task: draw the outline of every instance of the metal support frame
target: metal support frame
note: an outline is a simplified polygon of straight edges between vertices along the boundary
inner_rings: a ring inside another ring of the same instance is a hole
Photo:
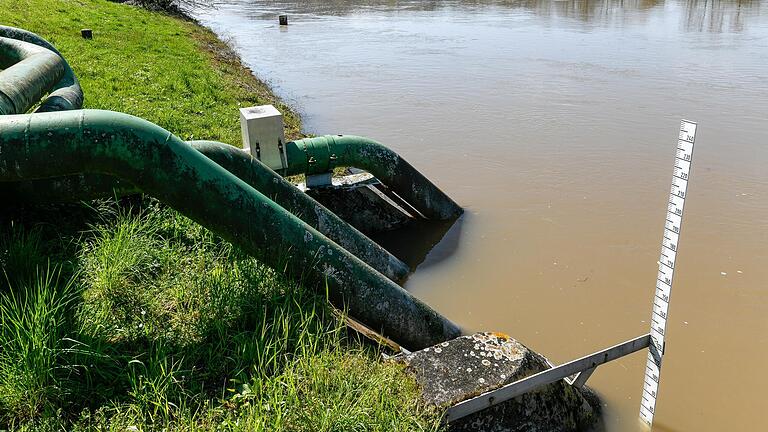
[[[564,379],[569,384],[580,389],[584,385],[589,377],[599,365],[612,361],[648,347],[650,343],[650,334],[645,334],[641,336],[614,346],[546,370],[488,392],[474,398],[463,401],[449,408],[445,415],[445,421],[450,422],[499,404],[548,384]],[[568,378],[577,373],[573,380]]]

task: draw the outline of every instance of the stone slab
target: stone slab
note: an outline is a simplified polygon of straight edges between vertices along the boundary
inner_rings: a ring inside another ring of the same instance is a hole
[[[398,358],[406,365],[406,371],[414,376],[421,388],[421,396],[424,403],[443,410],[457,403],[529,376],[551,367],[547,359],[509,336],[499,333],[478,333],[468,336],[464,336]],[[449,425],[450,431],[516,432],[559,431],[566,432],[583,430],[592,426],[597,420],[600,402],[587,390],[583,392],[560,381],[456,421]]]

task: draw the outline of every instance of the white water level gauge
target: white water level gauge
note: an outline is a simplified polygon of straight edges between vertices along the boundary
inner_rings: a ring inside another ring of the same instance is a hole
[[[651,337],[644,379],[643,392],[640,413],[640,417],[648,426],[652,425],[658,395],[660,374],[663,356],[670,298],[675,268],[683,214],[692,159],[697,124],[683,119],[681,123],[673,172],[672,185],[670,192],[660,256],[658,273],[651,317]]]

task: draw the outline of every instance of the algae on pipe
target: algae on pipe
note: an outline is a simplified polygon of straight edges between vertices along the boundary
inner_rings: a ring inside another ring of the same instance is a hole
[[[407,265],[332,212],[245,152],[227,144],[209,141],[193,141],[187,143],[201,153],[286,209],[391,280],[398,282],[403,281],[411,270]],[[84,173],[58,177],[5,183],[0,190],[0,197],[8,202],[19,203],[74,202],[101,198],[109,198],[141,193],[141,189],[125,180],[101,173]]]
[[[121,113],[93,110],[81,110],[57,113],[0,116],[0,154],[0,182],[11,182],[84,173],[109,174],[128,181],[231,242],[275,269],[287,272],[290,277],[301,279],[305,272],[317,283],[327,282],[330,300],[336,305],[349,311],[350,315],[410,350],[416,350],[459,336],[459,327],[310,226],[169,132],[145,120]],[[286,252],[291,255],[286,261]]]
[[[359,168],[369,172],[381,181],[428,219],[448,220],[455,219],[463,213],[463,209],[422,174],[395,152],[376,141],[363,137],[347,135],[326,136],[307,138],[287,143],[286,152],[288,167],[282,174],[286,175],[305,174],[322,174],[340,166],[349,166]]]
[[[0,37],[0,68],[4,69],[0,71],[0,115],[17,114],[24,114],[48,92],[52,89],[64,74],[65,68],[63,59],[51,51],[30,43],[4,37]]]

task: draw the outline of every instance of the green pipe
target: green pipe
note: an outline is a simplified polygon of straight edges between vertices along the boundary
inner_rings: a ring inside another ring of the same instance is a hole
[[[396,282],[404,281],[410,270],[407,265],[312,198],[303,192],[245,151],[224,143],[207,141],[191,141],[191,146],[280,205],[366,263],[390,279]]]
[[[226,144],[208,141],[193,141],[188,144],[225,169],[284,208],[290,211],[308,224],[393,281],[400,282],[406,278],[410,270],[407,265],[316,201],[304,193],[246,152]],[[30,180],[21,182],[5,183],[0,188],[0,197],[7,202],[27,203],[74,202],[100,198],[124,196],[141,192],[138,188],[123,180],[103,174],[87,173],[62,177]]]
[[[54,87],[64,74],[65,70],[62,58],[51,51],[29,43],[9,38],[0,37],[0,68],[4,68],[0,73],[0,115],[25,113],[49,91]]]
[[[419,349],[459,336],[458,327],[356,257],[169,132],[149,122],[129,115],[106,111],[80,110],[69,112],[6,116],[0,117],[0,181],[11,182],[87,173],[107,174],[126,180],[152,195],[278,270],[287,270],[289,277],[300,278],[306,269],[313,280],[327,280],[330,299],[336,306],[347,307],[350,315],[409,349]],[[292,255],[286,264],[285,253]]]
[[[64,64],[64,75],[36,110],[36,112],[44,112],[80,109],[83,104],[83,93],[74,72],[58,50],[54,46],[44,39],[34,33],[21,29],[5,26],[0,26],[0,37],[4,37],[18,40],[33,44],[49,50],[61,57]]]
[[[128,182],[117,178],[102,174],[86,173],[59,177],[12,182],[0,182],[0,202],[16,205],[35,205],[55,203],[74,203],[106,198],[118,198],[130,195],[140,194],[141,190]]]
[[[363,137],[347,135],[326,136],[309,138],[286,143],[286,156],[289,166],[284,170],[283,175],[308,174],[316,174],[328,172],[339,166],[350,166],[366,170],[376,177],[427,218],[431,219],[448,220],[457,218],[463,211],[458,205],[398,154],[378,142]]]

